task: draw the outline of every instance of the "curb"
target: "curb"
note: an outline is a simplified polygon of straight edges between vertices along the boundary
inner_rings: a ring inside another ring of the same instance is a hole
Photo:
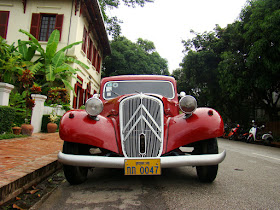
[[[20,178],[0,188],[0,196],[1,200],[0,201],[0,205],[1,205],[10,200],[14,198],[21,193],[25,191],[33,185],[34,185],[40,182],[56,171],[62,168],[62,164],[56,160],[52,162]]]
[[[280,148],[280,142],[272,142],[271,145],[275,147]]]
[[[58,186],[57,186],[45,195],[36,203],[31,207],[30,206],[29,210],[35,210],[40,209],[40,208],[44,202],[48,199],[53,192],[57,190]]]

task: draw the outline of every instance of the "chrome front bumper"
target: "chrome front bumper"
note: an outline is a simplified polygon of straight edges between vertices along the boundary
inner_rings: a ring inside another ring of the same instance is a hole
[[[77,155],[65,154],[59,151],[58,157],[58,161],[62,163],[62,164],[76,166],[90,167],[113,168],[124,168],[124,160],[129,158],[123,157],[113,157],[95,156]],[[159,157],[161,160],[161,168],[169,168],[185,166],[199,166],[212,165],[216,165],[220,163],[225,159],[226,155],[226,151],[222,151],[224,152],[217,154],[197,155],[193,155],[171,156]],[[149,159],[158,159],[156,158],[146,158]]]

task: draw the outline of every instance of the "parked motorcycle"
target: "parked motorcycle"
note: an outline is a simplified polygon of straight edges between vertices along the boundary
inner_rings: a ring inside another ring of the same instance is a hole
[[[236,124],[238,125],[234,128],[232,128],[228,135],[230,141],[231,140],[239,140],[240,138],[240,134],[241,134],[240,132],[241,128],[239,124]]]
[[[254,119],[252,122],[252,126],[250,130],[249,129],[249,134],[246,141],[247,143],[256,142],[262,142],[266,145],[270,145],[273,140],[272,132],[264,133],[263,130],[266,127],[263,125],[259,127],[256,125]]]

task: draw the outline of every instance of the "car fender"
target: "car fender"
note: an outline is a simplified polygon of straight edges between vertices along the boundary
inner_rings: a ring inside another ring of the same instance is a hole
[[[116,135],[113,122],[110,118],[99,115],[97,116],[97,120],[91,119],[91,117],[87,114],[85,110],[71,110],[64,114],[64,115],[61,119],[60,123],[59,132],[60,138],[65,141],[74,142],[78,143],[91,145],[97,147],[107,149],[114,152],[119,153]]]
[[[181,114],[172,118],[168,120],[168,126],[167,130],[165,151],[166,153],[173,150],[177,148],[197,141],[218,137],[223,135],[224,129],[224,124],[222,119],[218,112],[213,109],[209,108],[198,108],[190,117],[186,117],[185,114]]]

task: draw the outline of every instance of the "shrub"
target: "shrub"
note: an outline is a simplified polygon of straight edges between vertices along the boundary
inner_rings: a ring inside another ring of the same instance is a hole
[[[19,138],[27,137],[27,135],[21,135],[23,134],[17,135],[11,133],[7,133],[9,134],[0,134],[0,140],[6,139]]]

